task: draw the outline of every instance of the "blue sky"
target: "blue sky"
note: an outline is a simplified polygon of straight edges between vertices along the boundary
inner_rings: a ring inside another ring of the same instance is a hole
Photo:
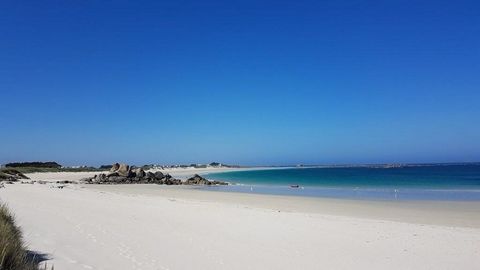
[[[83,164],[98,165],[119,161],[137,164],[152,163],[183,163],[216,161],[239,164],[358,163],[480,161],[480,4],[476,1],[1,1],[0,6],[0,92],[1,96],[0,163],[12,161],[53,160],[68,165]]]

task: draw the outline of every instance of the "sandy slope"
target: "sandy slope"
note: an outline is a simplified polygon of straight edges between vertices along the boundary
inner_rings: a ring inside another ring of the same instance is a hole
[[[291,205],[298,205],[285,211],[286,206],[278,205],[272,196],[247,195],[242,201],[228,199],[232,195],[187,189],[180,187],[151,186],[160,192],[145,194],[149,186],[132,185],[107,187],[71,185],[63,189],[52,188],[48,185],[30,185],[14,184],[0,190],[0,198],[13,209],[32,249],[49,254],[56,269],[476,269],[480,263],[480,228],[456,227],[441,225],[426,225],[383,220],[377,217],[365,218],[346,215],[338,216],[322,212],[322,206],[313,212],[308,205],[315,203],[328,205],[327,200],[305,201],[291,198]],[[463,212],[464,218],[478,219],[478,213],[473,209]],[[353,203],[347,203],[339,208],[353,207]],[[256,204],[259,200],[269,202],[261,205]]]

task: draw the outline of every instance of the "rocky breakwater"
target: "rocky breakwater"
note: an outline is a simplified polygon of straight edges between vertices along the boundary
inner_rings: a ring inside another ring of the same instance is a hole
[[[198,175],[190,178],[183,182],[179,179],[177,179],[168,174],[165,174],[159,171],[155,172],[146,172],[141,168],[132,168],[130,165],[117,163],[113,165],[108,174],[101,173],[91,178],[84,179],[80,182],[90,184],[154,184],[177,185],[223,185],[228,183],[216,181],[210,181]]]

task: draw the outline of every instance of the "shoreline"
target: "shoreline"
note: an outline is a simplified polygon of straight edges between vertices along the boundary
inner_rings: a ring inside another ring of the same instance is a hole
[[[248,184],[235,183],[228,179],[218,178],[213,178],[213,180],[220,180],[229,183],[229,185],[223,186],[208,187],[207,191],[248,194],[269,195],[309,198],[349,200],[390,202],[399,201],[410,202],[414,201],[439,202],[480,202],[480,190],[464,189],[443,189],[433,188],[429,189],[421,188],[395,188],[381,187],[377,188],[371,187],[340,187],[318,186],[302,186],[299,188],[293,188],[288,185]],[[148,170],[153,173],[160,171],[173,177],[184,181],[188,178],[197,174],[207,178],[210,174],[236,172],[249,171],[271,170],[294,169],[304,169],[304,167],[244,167],[240,168],[222,167],[210,167],[208,168],[171,168],[159,170]],[[25,174],[33,181],[40,181],[48,183],[54,183],[58,181],[69,181],[78,183],[83,178],[92,177],[97,174],[101,173],[108,174],[108,171],[90,171],[86,172],[41,172]]]
[[[256,208],[275,211],[342,216],[418,224],[475,228],[480,228],[480,201],[440,201],[418,200],[401,200],[397,201],[338,198],[313,197],[267,194],[215,191],[211,190],[207,187],[193,186],[162,186],[145,184],[147,185],[81,185],[86,189],[101,192],[134,196],[160,197],[198,202],[223,203],[245,207]]]
[[[64,189],[52,188],[55,184],[17,184],[0,189],[0,198],[14,213],[30,250],[46,255],[49,259],[48,263],[58,269],[190,269],[194,268],[218,270],[229,269],[316,269],[320,266],[327,269],[444,269],[472,269],[480,263],[478,244],[480,240],[480,204],[472,203],[377,202],[218,192],[210,192],[191,186],[172,186],[143,184],[105,185],[66,184]],[[239,258],[248,258],[239,264]]]
[[[456,169],[452,171],[445,172],[443,168],[439,168],[432,165],[430,171],[413,169],[406,171],[401,168],[349,168],[325,168],[328,170],[312,170],[306,173],[298,171],[306,168],[285,168],[288,172],[280,172],[272,170],[268,172],[251,172],[245,173],[229,172],[210,175],[213,180],[230,182],[235,184],[218,188],[219,191],[261,194],[268,194],[294,196],[346,199],[393,201],[401,200],[406,201],[480,201],[480,184],[474,179],[478,178],[479,167],[474,167],[475,171],[469,170],[470,174],[464,175]],[[456,179],[451,182],[447,179]]]

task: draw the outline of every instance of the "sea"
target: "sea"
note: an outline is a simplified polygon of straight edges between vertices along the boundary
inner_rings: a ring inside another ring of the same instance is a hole
[[[443,200],[466,201],[480,201],[480,164],[476,164],[432,165],[379,166],[329,167],[316,167],[278,168],[255,170],[246,170],[216,173],[212,173],[205,175],[208,179],[226,181],[232,185],[224,186],[206,187],[214,191],[240,192],[264,194],[338,198],[388,200]]]

